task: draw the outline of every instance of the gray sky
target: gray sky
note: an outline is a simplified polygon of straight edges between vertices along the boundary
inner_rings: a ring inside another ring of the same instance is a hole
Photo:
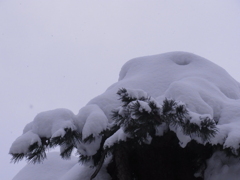
[[[90,99],[103,92],[108,86],[117,81],[121,66],[128,60],[135,57],[162,53],[172,51],[185,51],[195,53],[212,61],[226,69],[236,80],[240,81],[240,75],[239,71],[240,63],[240,0],[155,0],[122,0],[114,1],[106,0],[102,1],[56,0],[44,0],[40,1],[26,0],[0,0],[0,81],[1,85],[0,92],[1,97],[0,106],[1,133],[0,140],[0,159],[1,179],[11,179],[25,163],[13,164],[9,163],[11,157],[8,153],[9,146],[21,133],[26,123],[32,121],[36,114],[42,111],[63,107],[71,110],[76,114],[80,108],[86,104]]]

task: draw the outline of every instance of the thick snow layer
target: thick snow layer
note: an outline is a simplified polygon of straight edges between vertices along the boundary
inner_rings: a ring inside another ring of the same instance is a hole
[[[89,180],[95,169],[87,167],[78,163],[78,158],[72,156],[70,160],[64,160],[60,158],[59,153],[53,152],[47,154],[47,158],[43,163],[37,164],[28,164],[12,179],[15,180],[80,180],[78,179],[85,180]],[[106,171],[105,167],[103,167],[100,172],[94,180],[106,180],[110,179],[109,175],[106,172]]]
[[[83,140],[84,139],[90,135],[92,134],[94,137],[96,136],[107,127],[108,120],[103,111],[96,105],[88,105],[84,107],[78,112],[76,123],[79,131],[82,131],[83,136]]]
[[[54,109],[56,110],[52,110],[40,113],[34,118],[32,126],[32,131],[37,134],[41,137],[46,137],[50,138],[55,133],[59,130],[63,128],[69,128],[73,130],[77,129],[76,128],[73,123],[74,117],[75,116],[70,110],[64,109]]]
[[[201,114],[209,114],[213,117],[219,120],[220,114],[227,104],[234,102],[234,104],[239,103],[238,99],[240,98],[240,84],[232,78],[225,70],[213,63],[199,56],[190,53],[180,52],[172,52],[163,54],[138,58],[128,61],[122,68],[119,77],[119,81],[111,86],[101,95],[91,100],[88,104],[97,104],[106,114],[109,118],[113,107],[119,106],[118,96],[115,93],[121,88],[140,89],[146,92],[154,98],[160,101],[166,97],[181,101],[187,103],[190,110]]]
[[[28,152],[28,150],[29,146],[37,142],[40,147],[41,143],[41,140],[39,136],[31,131],[29,131],[27,132],[21,136],[16,139],[13,143],[10,149],[9,153],[12,154],[19,154],[24,153],[24,154]]]
[[[88,142],[84,143],[82,142],[78,144],[78,150],[81,154],[86,155],[94,155],[97,151],[99,149],[102,137],[101,137],[100,133],[107,128],[108,120],[106,116],[103,111],[99,108],[99,106],[92,104],[94,105],[88,105],[84,107],[81,109],[76,117],[75,124],[78,130],[78,131],[82,133],[82,138],[84,139],[91,135],[96,139],[90,143]]]

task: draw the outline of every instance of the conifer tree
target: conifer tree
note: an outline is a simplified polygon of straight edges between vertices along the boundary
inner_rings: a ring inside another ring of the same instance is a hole
[[[121,88],[117,93],[122,105],[112,111],[112,123],[109,123],[107,128],[100,132],[101,142],[98,151],[92,155],[88,155],[79,153],[79,159],[83,164],[92,160],[92,165],[96,170],[89,179],[93,179],[98,173],[106,157],[112,157],[107,169],[113,180],[129,180],[133,179],[138,180],[152,179],[175,180],[185,180],[202,179],[201,175],[206,167],[206,160],[217,150],[221,150],[232,156],[239,156],[239,150],[235,154],[228,148],[223,149],[222,145],[211,145],[208,141],[218,133],[217,122],[209,117],[200,115],[193,117],[184,102],[178,102],[172,99],[165,99],[160,106],[154,98],[150,97],[146,92],[140,90],[136,90]],[[64,133],[51,137],[42,137],[34,143],[30,144],[27,152],[23,153],[12,153],[12,160],[16,162],[24,158],[33,163],[40,162],[46,157],[46,150],[58,146],[62,147],[60,154],[62,158],[69,158],[74,148],[78,149],[80,143],[90,143],[94,142],[96,137],[92,134],[87,137],[83,138],[82,133],[73,128],[65,128]],[[196,177],[193,175],[198,171],[200,175]]]

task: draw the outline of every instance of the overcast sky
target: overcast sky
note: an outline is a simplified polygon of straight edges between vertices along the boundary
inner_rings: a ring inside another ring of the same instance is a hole
[[[25,124],[33,120],[36,114],[42,111],[63,107],[71,110],[76,114],[89,100],[103,92],[108,86],[117,81],[119,72],[123,64],[130,59],[141,56],[156,54],[172,51],[185,51],[194,53],[206,58],[226,69],[236,80],[240,81],[240,0],[234,0],[141,0],[122,0],[115,1],[111,0],[93,1],[69,0],[0,0],[0,81],[1,85],[0,92],[1,97],[0,104],[1,135],[0,140],[0,156],[1,170],[0,179],[9,180],[24,166],[25,162],[13,165],[9,163],[11,157],[8,152],[12,142],[21,134]]]

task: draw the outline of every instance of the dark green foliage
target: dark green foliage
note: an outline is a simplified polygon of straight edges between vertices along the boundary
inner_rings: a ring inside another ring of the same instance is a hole
[[[72,145],[76,143],[78,141],[79,141],[80,136],[78,132],[77,131],[73,131],[73,130],[69,128],[65,128],[64,131],[65,131],[65,135],[62,137],[63,136],[58,136],[50,139],[50,147],[55,147],[59,145],[61,146],[62,145]]]
[[[11,162],[16,163],[20,161],[25,157],[24,153],[18,153],[20,154],[16,153],[17,154],[13,153],[15,154],[10,154],[12,155]]]
[[[88,162],[93,158],[91,156],[83,155],[84,154],[79,154],[79,162],[83,163],[83,164]]]
[[[39,146],[37,142],[36,142],[29,147],[29,151],[25,156],[28,161],[34,163],[39,163],[46,158],[46,151],[45,153],[47,146],[43,145],[43,144]]]
[[[138,99],[136,97],[132,97],[132,96],[128,94],[127,89],[123,88],[121,88],[117,93],[119,96],[120,97],[119,100],[121,100],[123,104],[123,107],[127,106],[130,102],[137,100],[140,100],[144,101],[148,98],[146,97],[141,97]]]
[[[192,123],[190,122],[191,118],[188,111],[185,106],[185,105],[182,104],[178,105],[174,100],[170,100],[166,99],[163,103],[162,110],[162,114],[160,118],[164,119],[164,123],[165,122],[170,125],[176,127],[180,127],[185,135],[196,135],[199,137],[201,137],[204,142],[208,140],[216,134],[218,130],[217,129],[216,124],[214,120],[209,118],[210,117],[200,117],[199,121],[201,121],[200,126],[198,124]]]
[[[62,146],[61,149],[61,151],[60,156],[64,159],[69,159],[71,156],[73,149],[75,148],[73,144],[66,144],[66,146]]]
[[[38,163],[42,161],[42,160],[46,158],[46,151],[48,147],[49,143],[49,139],[47,138],[41,138],[41,145],[38,144],[38,142],[36,142],[29,146],[28,151],[26,154],[21,153],[19,154],[11,154],[12,156],[12,161],[15,163],[21,160],[25,157],[27,161],[34,163]]]
[[[25,157],[27,161],[34,163],[39,163],[43,161],[46,157],[46,150],[58,146],[62,146],[62,150],[61,154],[60,154],[62,158],[66,159],[70,158],[71,154],[73,150],[76,146],[76,143],[80,140],[80,136],[78,132],[76,131],[74,131],[69,128],[65,128],[65,135],[62,137],[60,136],[49,139],[51,138],[47,138],[43,137],[41,139],[41,145],[38,144],[38,142],[36,142],[29,146],[28,151],[26,154],[20,153],[22,154],[12,154],[12,161],[15,163],[21,160]]]
[[[155,134],[155,129],[164,122],[169,125],[177,128],[181,128],[183,133],[186,135],[193,136],[195,135],[201,137],[204,142],[208,140],[212,137],[217,133],[217,129],[216,124],[214,120],[207,117],[200,117],[199,121],[201,121],[200,125],[195,123],[191,123],[191,118],[187,109],[184,104],[180,104],[173,100],[165,99],[161,108],[149,97],[140,97],[139,99],[130,97],[127,90],[123,88],[119,90],[117,94],[120,96],[120,100],[122,100],[122,106],[120,109],[114,110],[112,115],[115,122],[115,126],[119,127],[123,127],[124,131],[129,134],[134,138],[136,138],[142,142],[146,140],[149,135],[154,136]],[[150,112],[141,107],[141,101],[148,105],[151,110]]]
[[[85,143],[90,143],[94,141],[95,141],[95,136],[94,138],[93,134],[90,135],[81,141],[83,141]]]
[[[93,162],[93,166],[97,166],[102,159],[102,164],[103,162],[103,161],[106,155],[111,153],[111,150],[110,149],[106,149],[106,151],[103,147],[105,141],[108,137],[112,136],[115,131],[112,131],[108,129],[106,129],[99,134],[102,138],[99,149],[98,149],[97,153],[92,156],[90,156],[79,154],[79,162],[84,163],[89,162],[91,159]]]
[[[50,147],[52,148],[57,146],[61,146],[61,157],[65,159],[69,159],[73,150],[76,146],[76,143],[80,141],[80,139],[81,135],[76,131],[73,131],[73,130],[69,128],[65,128],[65,134],[62,138],[62,136],[55,137],[50,139]]]
[[[156,109],[152,109],[151,112],[147,112],[145,109],[139,110],[141,109],[140,100],[137,100],[130,103],[128,105],[124,111],[126,112],[124,118],[119,119],[116,123],[121,125],[124,129],[125,132],[129,134],[138,141],[143,142],[147,139],[149,135],[154,135],[156,127],[161,124],[161,122],[155,119],[159,116],[158,113],[158,109],[154,102],[153,102],[148,99],[145,100],[147,100],[147,104],[152,108],[154,107]]]

